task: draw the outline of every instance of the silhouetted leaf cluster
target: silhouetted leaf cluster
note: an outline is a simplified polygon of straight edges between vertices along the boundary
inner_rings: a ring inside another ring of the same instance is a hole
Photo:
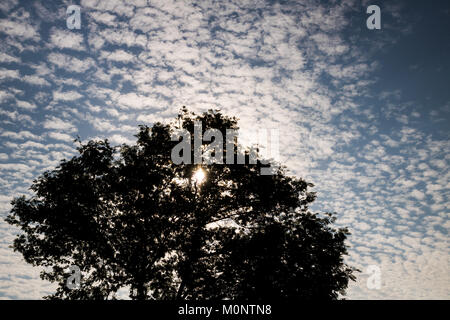
[[[129,288],[132,299],[337,299],[339,293],[344,294],[349,280],[354,280],[353,269],[345,264],[347,229],[333,229],[334,215],[311,213],[308,206],[315,200],[315,194],[307,189],[313,185],[301,179],[287,176],[282,166],[274,176],[260,175],[261,164],[224,164],[202,165],[207,174],[206,180],[199,186],[191,181],[192,174],[200,166],[193,164],[174,165],[171,160],[171,150],[179,141],[171,141],[171,133],[180,126],[193,133],[195,120],[202,121],[203,129],[217,128],[225,135],[226,129],[237,129],[237,119],[227,117],[213,110],[197,116],[183,109],[174,123],[168,124],[155,123],[152,127],[140,126],[136,144],[113,147],[106,141],[91,141],[78,147],[79,154],[68,161],[62,161],[57,168],[41,175],[32,185],[33,198],[19,197],[13,200],[11,213],[6,219],[8,223],[18,226],[22,231],[14,241],[14,249],[22,254],[27,263],[47,267],[41,274],[42,278],[60,284],[55,294],[46,298],[87,299],[114,299],[119,288]],[[77,265],[82,271],[81,288],[71,290],[66,287],[69,265]],[[227,152],[237,153],[237,148],[227,150],[224,141],[224,159]]]

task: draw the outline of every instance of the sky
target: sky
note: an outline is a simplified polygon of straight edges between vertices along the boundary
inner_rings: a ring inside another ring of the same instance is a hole
[[[370,1],[360,0],[337,1],[207,0],[189,1],[155,0],[143,1],[97,0],[75,1],[33,1],[1,0],[0,5],[0,299],[38,299],[52,292],[54,285],[39,279],[40,269],[29,266],[9,247],[18,231],[4,222],[12,197],[30,194],[29,186],[43,171],[55,168],[61,160],[71,158],[76,152],[73,140],[78,136],[84,141],[107,138],[114,144],[134,143],[138,125],[172,121],[183,105],[196,112],[217,109],[230,116],[238,116],[241,130],[249,132],[271,128],[279,130],[280,141],[279,158],[288,168],[288,173],[313,182],[318,196],[313,210],[338,213],[337,225],[350,228],[348,263],[362,270],[348,289],[346,299],[450,299],[449,243],[450,81],[450,3],[446,1]],[[374,3],[381,8],[381,29],[368,30],[366,8]],[[81,29],[68,29],[66,9],[71,5],[79,5],[81,9]],[[375,288],[369,284],[375,267],[381,285]]]

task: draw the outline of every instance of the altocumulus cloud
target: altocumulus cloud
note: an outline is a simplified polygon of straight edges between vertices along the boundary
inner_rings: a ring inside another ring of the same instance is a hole
[[[0,5],[0,209],[3,216],[8,212],[11,197],[27,193],[31,182],[40,173],[74,154],[73,138],[78,135],[84,140],[102,136],[117,144],[133,141],[137,124],[171,120],[183,104],[195,111],[217,108],[230,115],[238,115],[243,132],[278,127],[280,134],[280,157],[293,175],[303,176],[317,186],[318,200],[314,209],[339,212],[338,224],[349,226],[352,232],[348,261],[364,271],[370,265],[380,266],[382,282],[380,290],[370,290],[366,285],[367,275],[363,272],[349,289],[348,298],[446,298],[450,297],[448,230],[449,160],[449,129],[450,94],[442,84],[449,83],[448,39],[430,28],[449,30],[448,5],[443,1],[426,10],[410,1],[379,2],[382,10],[382,30],[368,31],[365,23],[368,1],[351,0],[326,3],[312,0],[296,1],[233,0],[221,1],[147,1],[91,0],[78,2],[82,9],[81,30],[66,28],[66,2],[34,2],[5,0]],[[52,291],[52,286],[38,279],[39,270],[30,267],[8,248],[17,231],[0,220],[0,299],[38,298]]]

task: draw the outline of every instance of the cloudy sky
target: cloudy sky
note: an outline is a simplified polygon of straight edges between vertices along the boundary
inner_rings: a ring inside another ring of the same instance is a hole
[[[349,227],[352,233],[348,261],[363,271],[347,291],[349,299],[450,299],[449,232],[450,93],[450,3],[444,1],[402,1],[224,0],[174,1],[170,0],[128,1],[113,0],[61,1],[35,1],[1,0],[0,5],[0,216],[0,299],[38,299],[54,288],[38,278],[39,269],[30,267],[8,247],[17,231],[4,222],[12,197],[29,192],[30,183],[44,170],[54,168],[60,160],[74,155],[73,139],[109,138],[115,144],[133,142],[138,125],[171,120],[184,104],[196,112],[218,107],[226,114],[239,117],[242,130],[278,128],[280,136],[280,159],[289,167],[289,174],[300,176],[314,183],[318,198],[314,210],[338,212],[338,223]],[[368,30],[366,9],[371,3],[381,7],[381,30]],[[66,24],[66,8],[72,4],[81,6],[81,28],[70,30]],[[371,264],[380,267],[381,289],[369,289],[367,269]]]

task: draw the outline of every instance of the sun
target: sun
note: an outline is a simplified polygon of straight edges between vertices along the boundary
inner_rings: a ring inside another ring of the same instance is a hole
[[[194,172],[193,177],[192,177],[195,183],[199,185],[199,184],[203,183],[206,177],[206,174],[204,170],[200,168]]]

